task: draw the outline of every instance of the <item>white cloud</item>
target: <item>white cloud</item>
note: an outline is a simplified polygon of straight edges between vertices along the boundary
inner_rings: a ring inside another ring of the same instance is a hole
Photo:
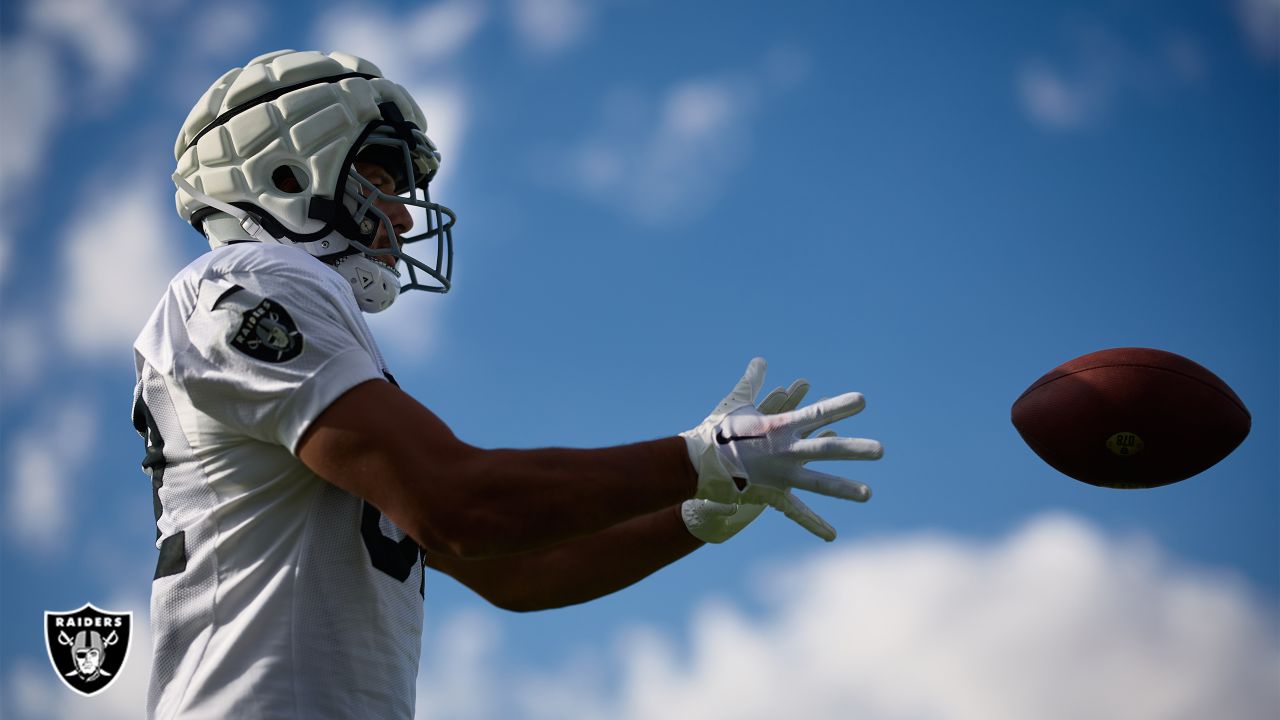
[[[633,628],[608,639],[577,638],[583,645],[557,667],[522,665],[507,659],[496,611],[466,609],[446,618],[426,644],[418,682],[418,720],[520,717],[532,720],[669,720],[752,720],[783,717],[841,720],[1077,720],[1084,717],[1137,720],[1272,719],[1280,708],[1280,657],[1274,612],[1263,607],[1237,580],[1178,565],[1144,540],[1109,537],[1075,517],[1052,515],[1036,519],[1008,537],[986,543],[926,533],[826,548],[756,573],[762,609],[746,612],[730,601],[710,598],[693,612],[683,637],[656,628]],[[62,689],[45,662],[14,661],[6,667],[7,706],[28,718],[135,717],[145,701],[150,643],[144,601],[132,598],[107,607],[134,609],[136,639],[124,676],[100,697],[86,701]]]
[[[653,97],[632,91],[616,90],[605,97],[596,125],[576,134],[579,140],[536,160],[539,175],[554,177],[592,200],[615,208],[641,223],[658,226],[674,225],[709,208],[751,155],[754,125],[762,108],[772,105],[780,95],[808,78],[811,65],[809,54],[802,49],[783,45],[770,49],[755,66],[736,73],[686,78],[670,85]]]
[[[442,333],[441,323],[448,301],[434,293],[412,291],[400,296],[390,308],[374,315],[365,314],[365,318],[377,341],[392,374],[399,375],[417,367],[435,354]],[[434,284],[434,280],[422,275],[420,279]],[[434,251],[434,241],[423,241],[427,245],[431,245]],[[409,279],[406,272],[402,279]],[[410,246],[411,254],[415,250]]]
[[[759,575],[765,611],[748,613],[723,599],[705,602],[692,616],[685,639],[651,628],[635,629],[559,668],[514,667],[501,662],[501,638],[481,624],[478,647],[458,649],[459,639],[427,647],[442,669],[458,659],[459,689],[441,681],[420,685],[419,717],[505,716],[572,720],[585,718],[739,720],[787,717],[878,720],[1073,720],[1106,716],[1134,720],[1196,720],[1209,717],[1272,718],[1280,707],[1280,660],[1275,617],[1235,580],[1179,566],[1143,540],[1109,538],[1077,518],[1047,515],[998,542],[983,544],[940,536],[906,536],[823,550]],[[601,653],[611,656],[618,680],[610,682],[601,669]],[[483,706],[465,706],[474,691],[484,693]]]
[[[70,521],[75,509],[77,496],[75,480],[81,473],[97,440],[94,410],[78,400],[66,400],[36,417],[32,423],[9,440],[6,455],[6,528],[12,542],[31,552],[44,556],[63,550],[70,535]]]
[[[1071,60],[1051,63],[1041,58],[1025,61],[1019,69],[1016,79],[1017,89],[1025,111],[1035,122],[1051,129],[1076,129],[1092,124],[1103,116],[1116,99],[1118,89],[1131,77],[1136,66],[1135,56],[1129,48],[1109,31],[1095,26],[1075,29],[1070,38]]]
[[[401,38],[401,28],[394,18],[376,10],[366,11],[353,7],[344,6],[321,15],[316,21],[312,32],[314,39],[311,45],[316,49],[323,52],[341,51],[370,60],[382,70],[384,76],[403,84],[402,78],[408,65],[400,56],[402,49],[395,44]]]
[[[752,90],[732,81],[720,80],[693,80],[671,87],[660,105],[658,125],[636,177],[643,185],[632,188],[638,202],[637,211],[648,205],[678,215],[701,204],[718,192],[718,186],[745,156],[749,131],[746,123],[754,115],[756,99]]]
[[[1141,47],[1098,25],[1076,29],[1071,35],[1069,59],[1052,61],[1039,57],[1024,60],[1016,70],[1014,79],[1015,91],[1024,112],[1033,122],[1048,129],[1061,131],[1076,130],[1096,125],[1118,107],[1139,97],[1159,98],[1177,90],[1203,81],[1209,74],[1208,60],[1199,42],[1193,35],[1183,32],[1164,32],[1151,47]]]
[[[59,317],[65,347],[82,356],[105,356],[129,360],[132,342],[160,299],[167,284],[181,266],[179,244],[192,238],[175,236],[168,221],[171,211],[162,188],[143,172],[133,177],[92,180],[85,196],[92,199],[69,222],[61,237],[62,264],[69,269]]]
[[[18,717],[27,720],[77,720],[85,717],[100,720],[135,720],[145,714],[150,668],[152,642],[147,601],[131,594],[111,601],[102,607],[114,612],[133,611],[133,627],[128,658],[119,676],[106,690],[87,699],[68,690],[55,676],[47,658],[14,660],[6,665],[5,687],[5,705]]]
[[[0,218],[0,291],[2,291],[8,276],[9,265],[13,256],[13,244],[10,233],[4,220]],[[4,184],[0,181],[0,195],[5,194]]]
[[[397,50],[405,49],[407,55],[417,62],[440,63],[453,58],[460,54],[473,39],[488,17],[486,5],[476,0],[450,0],[424,7],[407,17],[405,23],[401,26],[403,43]]]
[[[120,3],[109,0],[47,0],[30,4],[28,20],[32,29],[44,35],[62,40],[79,55],[90,82],[90,92],[99,99],[122,88],[139,66],[144,45],[138,18],[130,17],[130,8],[122,8]]]
[[[20,36],[0,44],[0,80],[6,99],[0,106],[0,256],[0,288],[9,278],[9,264],[13,259],[12,234],[22,224],[31,220],[21,209],[29,199],[35,197],[44,172],[42,161],[47,159],[64,98],[61,72],[54,49],[47,43],[35,38]]]
[[[222,2],[202,7],[200,16],[190,22],[191,28],[206,28],[211,31],[193,33],[183,48],[187,53],[198,58],[224,57],[233,52],[238,53],[253,45],[264,29],[264,18],[269,12],[258,4],[249,2]],[[249,54],[238,60],[246,63],[255,54]]]
[[[0,195],[7,198],[14,193],[28,195],[33,188],[25,187],[35,175],[41,160],[48,157],[48,149],[63,95],[60,70],[55,52],[48,44],[29,37],[19,37],[0,44],[0,84],[4,89],[6,101],[0,104],[0,189]],[[13,212],[6,199],[6,216]]]
[[[1100,83],[1086,82],[1069,82],[1057,71],[1040,62],[1033,62],[1025,65],[1020,69],[1017,80],[1018,90],[1024,109],[1037,124],[1056,129],[1069,129],[1081,127],[1096,117],[1102,106],[1104,88]]]
[[[462,160],[469,123],[470,99],[462,84],[442,79],[436,82],[413,82],[405,84],[406,88],[422,108],[427,119],[427,134],[442,154],[440,169],[430,185],[432,199],[448,206],[448,189],[463,166]],[[415,213],[414,218],[417,227],[422,227],[422,217]]]
[[[1234,4],[1237,20],[1249,45],[1258,58],[1267,61],[1274,61],[1280,54],[1280,0],[1237,0]]]
[[[0,174],[0,215],[6,232],[12,232],[22,216],[19,210],[46,176],[41,162],[49,157],[51,141],[67,119],[81,120],[86,112],[114,107],[129,94],[124,88],[141,67],[143,50],[142,17],[164,9],[164,3],[124,4],[107,0],[51,0],[24,4],[21,30],[0,45],[0,87],[4,88],[6,101],[0,104]],[[79,59],[79,66],[72,66],[71,55]]]
[[[528,50],[537,55],[548,55],[564,51],[580,40],[585,34],[591,22],[591,6],[581,0],[510,0],[511,18],[518,37]]]
[[[418,700],[415,718],[419,720],[464,720],[503,717],[498,705],[504,700],[498,686],[498,678],[491,670],[499,644],[500,636],[498,627],[492,618],[478,611],[464,610],[450,617],[423,656],[425,661],[418,674],[417,692]]]
[[[663,226],[700,212],[717,197],[726,182],[746,158],[754,119],[761,100],[762,79],[747,77],[721,77],[684,80],[666,89],[658,100],[651,101],[629,93],[616,93],[606,100],[601,122],[584,140],[565,152],[570,183],[588,197],[616,207],[639,221]]]
[[[49,342],[48,333],[42,333],[43,320],[29,315],[19,315],[8,307],[0,316],[0,389],[0,404],[8,405],[15,399],[34,387],[39,378],[46,355],[46,347]]]
[[[412,82],[429,82],[441,66],[457,58],[468,46],[487,19],[488,11],[485,4],[476,0],[446,0],[419,9],[406,15],[375,11],[363,6],[353,5],[343,6],[324,14],[317,20],[313,30],[314,44],[320,50],[347,52],[367,59],[379,66],[385,76],[407,87]]]

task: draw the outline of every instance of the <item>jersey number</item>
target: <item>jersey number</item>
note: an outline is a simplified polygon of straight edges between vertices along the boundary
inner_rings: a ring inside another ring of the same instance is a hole
[[[163,511],[159,492],[163,484],[166,461],[164,454],[164,441],[152,414],[140,391],[132,412],[133,427],[144,440],[146,453],[142,462],[142,469],[152,480],[154,514],[156,521],[156,540],[161,541],[161,532],[158,524]],[[185,531],[179,531],[160,542],[160,551],[153,580],[183,572],[186,567],[187,557],[185,551]]]
[[[381,524],[382,513],[373,505],[365,501],[362,505],[361,534],[373,567],[402,583],[408,579],[414,566],[420,563],[420,548],[414,540],[407,535],[398,541],[392,539],[383,534]],[[420,594],[424,594],[424,578],[420,575]]]
[[[380,527],[381,511],[365,501],[362,505],[361,534],[373,567],[401,582],[408,579],[414,566],[420,562],[420,548],[409,536],[397,541],[384,535]],[[162,539],[158,521],[164,512],[159,492],[162,487],[167,460],[164,455],[164,441],[153,415],[140,392],[133,409],[132,417],[134,428],[144,440],[146,453],[142,462],[142,468],[152,481],[154,515],[156,520],[156,540]],[[185,531],[180,531],[161,540],[154,580],[178,574],[186,570]],[[424,580],[420,579],[420,594],[424,594]]]
[[[396,580],[403,582],[410,576],[414,564],[420,563],[420,547],[408,536],[396,541],[384,535],[380,527],[381,511],[365,500],[362,505],[361,535],[373,566]],[[425,597],[425,569],[420,576],[420,594]],[[384,375],[392,385],[399,387],[398,383],[390,373],[383,369]]]

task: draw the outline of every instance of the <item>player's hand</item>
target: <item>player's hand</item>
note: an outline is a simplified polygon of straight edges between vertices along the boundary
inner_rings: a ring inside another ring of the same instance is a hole
[[[865,404],[861,393],[849,393],[774,415],[764,415],[751,404],[763,381],[766,365],[762,358],[753,359],[736,387],[697,428],[681,434],[688,444],[690,455],[700,476],[696,498],[725,503],[763,503],[773,506],[823,540],[834,540],[836,530],[798,499],[790,490],[797,488],[829,496],[862,502],[868,499],[871,491],[866,485],[804,468],[805,463],[816,460],[874,460],[884,454],[880,442],[867,439],[838,437],[827,431],[815,439],[806,437],[815,430],[859,412]]]
[[[766,506],[762,504],[750,503],[737,504],[731,503],[722,503],[694,498],[684,502],[681,507],[681,512],[685,525],[693,536],[706,543],[723,543],[735,535],[753,521],[762,513]]]
[[[723,543],[735,535],[757,518],[767,506],[755,503],[724,503],[694,498],[684,502],[681,508],[682,518],[690,533],[703,542],[712,543]],[[767,394],[756,408],[761,413],[767,415],[791,411],[797,407],[806,394],[810,386],[806,380],[798,379],[787,388],[777,388]]]

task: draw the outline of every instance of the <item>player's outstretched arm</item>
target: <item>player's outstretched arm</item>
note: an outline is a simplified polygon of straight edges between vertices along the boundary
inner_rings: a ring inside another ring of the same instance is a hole
[[[811,432],[861,410],[863,397],[855,392],[775,415],[762,414],[752,403],[764,376],[764,360],[756,358],[732,393],[697,427],[682,436],[600,449],[483,450],[460,441],[436,415],[392,384],[372,380],[347,391],[313,422],[298,445],[298,456],[318,475],[373,504],[427,549],[466,559],[533,551],[574,538],[594,534],[635,517],[652,513],[694,497],[720,504],[769,504],[824,539],[833,540],[835,531],[791,493],[792,488],[863,502],[870,494],[865,485],[803,468],[812,460],[878,459],[883,449],[874,440],[821,436],[809,440]]]
[[[319,415],[298,445],[298,457],[319,476],[371,503],[428,550],[466,559],[532,551],[577,537],[594,534],[630,519],[674,506],[693,496],[698,482],[683,439],[676,437],[600,449],[480,449],[460,441],[436,415],[394,385],[383,381],[369,381],[349,390]]]
[[[437,553],[428,553],[427,564],[454,577],[495,605],[515,612],[550,609],[589,601],[628,587],[706,543],[724,543],[760,516],[765,506],[757,504],[729,504],[691,498],[682,504],[631,519],[593,535],[578,537],[538,551],[478,559],[461,559]],[[792,411],[801,402],[810,385],[799,379],[786,388],[776,388],[761,401],[757,409],[765,415]]]
[[[533,552],[478,559],[462,559],[438,553],[427,553],[426,564],[452,576],[496,606],[512,611],[523,612],[551,609],[586,602],[623,589],[688,554],[704,544],[687,530],[678,504],[656,512],[639,516],[595,534],[576,538]]]

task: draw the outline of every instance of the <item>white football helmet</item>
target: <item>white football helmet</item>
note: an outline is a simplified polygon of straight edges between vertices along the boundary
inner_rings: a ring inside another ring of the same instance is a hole
[[[440,154],[425,133],[428,124],[420,108],[401,86],[385,78],[372,62],[347,54],[283,50],[256,57],[244,67],[228,71],[207,90],[189,114],[175,143],[177,213],[208,237],[211,247],[251,240],[295,245],[330,265],[349,280],[361,309],[373,313],[387,308],[403,290],[416,289],[445,293],[451,288],[453,211],[429,200],[428,186],[439,166]],[[386,214],[373,203],[390,201],[425,209],[426,226],[421,232],[401,237]],[[378,163],[394,178],[394,194],[385,192],[355,171],[356,160]],[[427,264],[403,252],[405,243],[435,239],[435,261]],[[407,271],[408,280],[379,257],[390,256]]]

